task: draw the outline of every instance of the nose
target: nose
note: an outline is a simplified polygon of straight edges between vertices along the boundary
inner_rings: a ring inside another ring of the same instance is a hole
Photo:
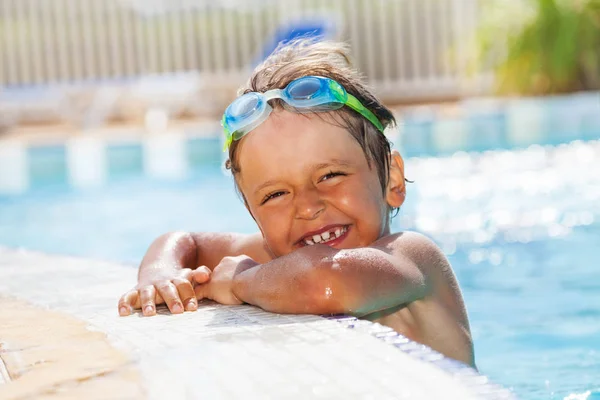
[[[296,193],[295,202],[296,218],[301,219],[312,220],[318,217],[325,209],[325,203],[316,189],[310,188]]]

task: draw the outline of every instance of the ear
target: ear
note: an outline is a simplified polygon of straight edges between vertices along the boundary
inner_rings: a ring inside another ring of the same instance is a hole
[[[390,173],[386,196],[387,203],[393,208],[398,208],[405,202],[406,190],[404,170],[404,163],[402,158],[398,151],[393,150],[390,156]]]

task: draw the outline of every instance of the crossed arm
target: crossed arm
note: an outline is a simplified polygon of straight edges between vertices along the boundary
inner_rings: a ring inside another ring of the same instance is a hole
[[[334,313],[347,313],[361,316],[414,301],[423,297],[430,291],[430,283],[403,244],[402,234],[388,236],[365,248],[338,250],[319,244],[302,248],[288,255],[273,259],[264,248],[261,237],[255,235],[174,233],[160,238],[151,246],[140,267],[138,285],[122,297],[119,306],[121,316],[129,314],[132,308],[142,308],[145,315],[154,314],[154,303],[166,302],[173,313],[197,309],[196,298],[209,298],[225,304],[250,303],[272,312],[321,314]]]
[[[197,307],[196,295],[194,291],[194,286],[206,283],[210,280],[212,272],[224,257],[247,254],[259,262],[266,262],[271,259],[262,245],[260,235],[246,235],[230,233],[205,233],[173,232],[162,235],[151,244],[139,267],[137,284],[120,298],[118,305],[120,316],[129,315],[135,309],[141,309],[144,315],[150,316],[155,314],[157,304],[166,303],[170,311],[175,314],[187,311],[195,311]]]
[[[414,301],[425,296],[429,289],[425,277],[415,263],[395,251],[393,240],[386,238],[383,243],[377,243],[371,247],[341,250],[337,250],[325,245],[316,245],[302,248],[293,253],[273,260],[269,262],[239,271],[234,275],[232,291],[241,301],[258,306],[268,311],[283,313],[299,313],[314,314],[345,313],[361,316]]]

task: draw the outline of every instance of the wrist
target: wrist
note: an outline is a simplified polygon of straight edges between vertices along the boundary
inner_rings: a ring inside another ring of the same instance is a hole
[[[250,304],[256,305],[253,293],[253,281],[261,265],[248,258],[251,262],[242,262],[237,267],[232,280],[232,293],[241,301]]]

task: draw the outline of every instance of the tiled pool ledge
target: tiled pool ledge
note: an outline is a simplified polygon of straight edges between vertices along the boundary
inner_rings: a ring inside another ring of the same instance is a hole
[[[156,317],[145,318],[137,314],[123,318],[117,316],[116,300],[135,280],[136,268],[97,261],[54,256],[0,248],[0,354],[12,379],[0,385],[0,398],[18,398],[51,395],[55,398],[206,398],[211,399],[266,398],[436,399],[512,399],[510,392],[489,382],[487,378],[460,363],[445,358],[426,347],[410,341],[379,325],[344,317],[330,319],[305,315],[300,316],[271,314],[250,306],[227,307],[205,302],[197,312],[173,316],[162,310]]]
[[[55,185],[79,188],[98,187],[114,180],[138,176],[170,181],[184,180],[196,171],[207,167],[218,168],[224,160],[219,123],[207,121],[169,130],[163,134],[146,134],[139,128],[101,132],[89,132],[52,142],[30,142],[13,136],[5,141],[0,138],[0,194],[17,194],[45,185]],[[570,142],[574,140],[600,140],[600,93],[589,92],[549,98],[492,99],[471,99],[448,106],[424,106],[403,108],[397,112],[399,127],[397,134],[391,134],[391,138],[405,157],[448,155],[458,151],[479,151],[528,147],[533,144],[552,145]]]

